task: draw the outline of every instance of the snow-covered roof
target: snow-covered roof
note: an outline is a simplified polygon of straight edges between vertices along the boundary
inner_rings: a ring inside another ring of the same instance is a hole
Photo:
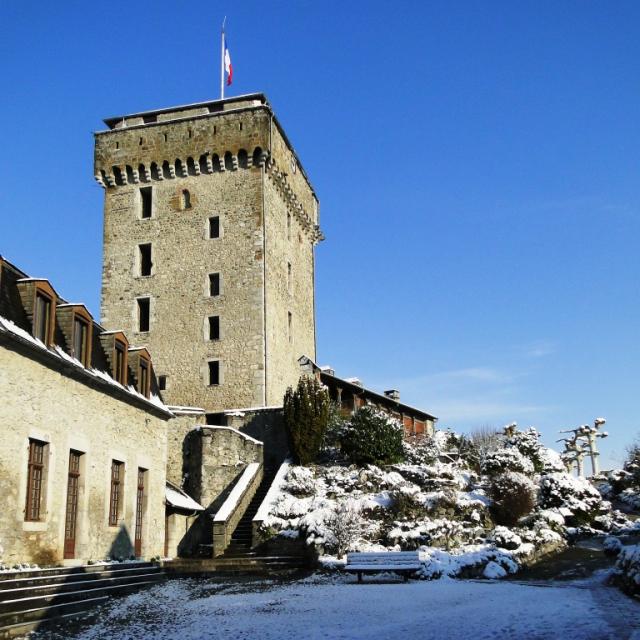
[[[258,445],[263,446],[264,443],[238,430],[231,427],[224,426],[206,425],[202,425],[197,428],[213,430],[224,430],[233,432],[242,438],[246,440],[254,443]]]
[[[168,405],[169,410],[176,415],[204,415],[205,411],[203,408],[193,407],[174,405]]]
[[[183,491],[171,483],[166,482],[165,496],[167,504],[173,507],[190,511],[204,511],[204,507],[194,500]]]
[[[261,411],[268,411],[279,410],[283,408],[282,405],[274,405],[270,406],[259,406],[243,408],[238,408],[226,410],[223,412],[225,416],[238,416],[243,415],[247,413],[253,413]]]

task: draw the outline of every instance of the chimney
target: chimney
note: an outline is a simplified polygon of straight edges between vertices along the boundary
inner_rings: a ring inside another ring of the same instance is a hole
[[[393,400],[398,401],[400,400],[400,394],[399,390],[393,389],[389,390],[384,391],[384,395],[389,398]]]

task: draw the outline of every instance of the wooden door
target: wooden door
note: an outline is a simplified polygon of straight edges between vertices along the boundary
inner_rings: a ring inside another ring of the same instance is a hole
[[[134,545],[135,557],[141,557],[142,553],[142,532],[143,518],[144,496],[144,490],[145,470],[139,467],[138,473],[136,504],[135,535]]]
[[[71,450],[69,457],[69,465],[65,524],[64,547],[63,558],[72,560],[75,556],[75,549],[77,529],[78,500],[80,477],[80,459],[82,454],[76,451]]]

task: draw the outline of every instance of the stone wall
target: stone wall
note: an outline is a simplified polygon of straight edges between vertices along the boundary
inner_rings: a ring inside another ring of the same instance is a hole
[[[0,545],[5,549],[0,561],[8,563],[28,562],[46,565],[62,563],[70,450],[81,452],[75,562],[102,559],[110,556],[131,557],[133,548],[138,468],[146,468],[142,538],[142,556],[147,558],[162,554],[164,546],[164,507],[167,435],[166,419],[108,395],[77,380],[71,379],[17,351],[0,345],[0,396],[3,400],[0,415],[0,493],[3,507],[0,513]],[[30,437],[46,443],[41,520],[25,521],[25,511]],[[114,459],[124,463],[124,474],[122,512],[117,526],[108,526],[111,464]]]
[[[191,447],[189,435],[193,430],[204,424],[204,416],[182,415],[172,419],[168,422],[167,445],[167,480],[180,488],[184,488],[190,468],[192,455],[196,453],[191,451]]]

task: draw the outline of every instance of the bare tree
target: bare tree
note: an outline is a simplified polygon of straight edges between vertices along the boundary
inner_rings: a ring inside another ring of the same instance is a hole
[[[479,468],[481,468],[489,454],[501,448],[504,443],[504,436],[502,432],[490,424],[485,424],[476,428],[470,433],[469,438],[473,446],[475,455]]]
[[[336,543],[338,558],[342,557],[352,543],[356,541],[360,535],[362,530],[359,503],[351,499],[339,504],[337,509],[325,523],[326,526],[333,535]]]

